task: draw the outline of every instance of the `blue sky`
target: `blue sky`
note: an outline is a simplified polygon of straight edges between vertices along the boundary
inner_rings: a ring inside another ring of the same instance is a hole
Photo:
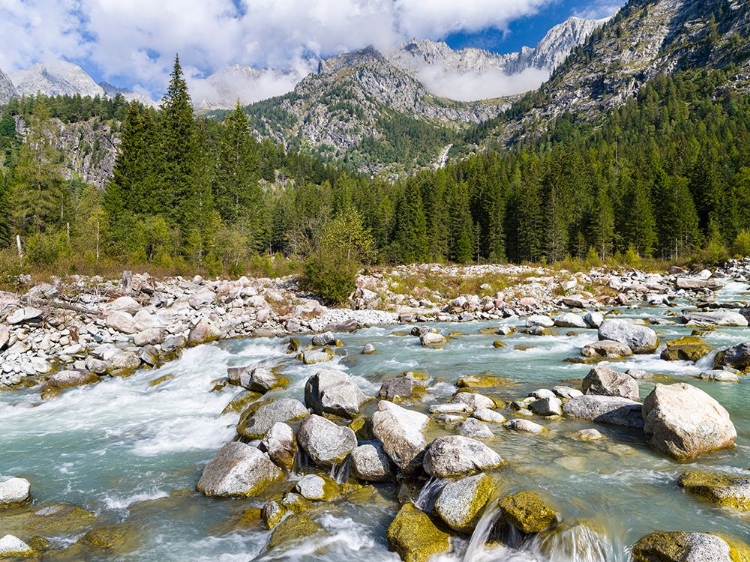
[[[232,64],[283,69],[286,73],[277,84],[269,83],[263,93],[277,94],[315,67],[315,59],[372,45],[385,51],[413,38],[445,40],[454,48],[473,46],[504,53],[535,45],[551,27],[573,15],[597,19],[614,13],[623,0],[204,0],[3,0],[0,4],[0,68],[8,74],[42,61],[65,60],[79,64],[97,80],[142,92],[158,100],[165,89],[175,53],[179,53],[189,82],[199,89],[202,78]]]

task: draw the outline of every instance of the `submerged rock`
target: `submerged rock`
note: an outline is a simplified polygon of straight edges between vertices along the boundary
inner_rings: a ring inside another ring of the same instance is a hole
[[[582,389],[585,394],[590,395],[608,396],[621,397],[636,401],[639,399],[639,389],[638,384],[635,379],[626,374],[615,371],[605,366],[597,366],[590,370],[586,377],[582,380]]]
[[[469,475],[478,471],[483,471],[500,467],[504,461],[497,453],[479,441],[471,438],[460,436],[446,436],[435,439],[430,445],[424,457],[423,465],[426,472],[431,476],[443,478]]]
[[[472,533],[487,503],[491,498],[495,487],[493,479],[487,474],[476,475],[449,482],[442,490],[435,503],[435,510],[439,517],[451,528],[462,533]]]
[[[605,320],[599,327],[598,335],[600,340],[612,340],[627,345],[634,353],[639,354],[652,353],[658,348],[658,339],[656,333],[649,327],[632,324],[623,320]]]
[[[275,549],[281,546],[298,544],[302,541],[323,532],[323,528],[306,514],[294,514],[277,524],[272,534],[266,547],[269,550]]]
[[[406,474],[411,474],[422,466],[422,456],[427,444],[423,431],[429,420],[428,416],[421,413],[408,410],[387,401],[380,401],[372,418],[373,434],[383,445],[384,450],[400,470]]]
[[[473,438],[488,439],[494,437],[494,435],[487,425],[481,421],[475,418],[468,418],[459,425],[458,429],[461,434],[467,437]]]
[[[536,434],[540,434],[544,432],[545,428],[541,425],[526,419],[513,419],[508,422],[508,427],[513,430],[520,432]],[[522,409],[519,413],[523,413]]]
[[[645,421],[644,430],[648,443],[655,449],[680,461],[690,460],[705,453],[733,446],[737,435],[728,413],[718,402],[700,389],[684,383],[669,385],[657,384],[655,388],[644,401],[642,413]]]
[[[319,415],[327,413],[349,418],[354,418],[359,412],[360,407],[370,399],[359,388],[345,372],[329,369],[325,369],[318,372],[307,380],[305,387],[305,404]]]
[[[746,511],[750,510],[750,478],[737,477],[700,470],[690,470],[683,473],[677,483],[688,492],[703,498],[716,505]]]
[[[405,503],[388,528],[387,537],[389,548],[398,553],[404,562],[427,562],[433,555],[440,554],[448,550],[450,546],[450,538],[448,534],[440,530],[432,521],[428,515],[421,511],[411,503]]]
[[[341,464],[357,445],[357,441],[354,431],[347,427],[339,426],[323,417],[313,414],[306,418],[299,427],[298,438],[300,446],[305,450],[316,465],[323,467],[330,467]]]
[[[225,445],[205,468],[197,486],[197,490],[207,496],[251,496],[256,494],[273,482],[283,476],[283,472],[271,461],[267,454],[254,447],[238,442],[232,442]]]

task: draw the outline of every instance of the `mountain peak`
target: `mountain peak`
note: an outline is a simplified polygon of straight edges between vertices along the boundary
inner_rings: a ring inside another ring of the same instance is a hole
[[[80,66],[64,61],[59,61],[40,62],[26,69],[13,73],[11,78],[19,95],[35,95],[40,92],[50,96],[79,94],[83,96],[105,96],[105,90],[94,81]]]

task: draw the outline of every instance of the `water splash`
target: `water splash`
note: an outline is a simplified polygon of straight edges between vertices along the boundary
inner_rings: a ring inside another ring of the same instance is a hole
[[[414,503],[416,507],[425,512],[429,513],[433,511],[437,498],[447,483],[447,481],[432,477],[426,482]]]
[[[714,350],[712,351],[695,362],[695,366],[702,371],[714,369],[715,361],[716,357],[720,350]]]

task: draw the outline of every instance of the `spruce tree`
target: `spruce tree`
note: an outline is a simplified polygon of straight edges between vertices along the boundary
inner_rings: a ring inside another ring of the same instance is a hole
[[[158,180],[155,190],[154,204],[157,214],[165,217],[171,227],[178,227],[183,235],[187,232],[198,219],[199,207],[199,193],[194,178],[198,161],[198,145],[191,101],[178,56],[176,56],[167,92],[162,100],[160,126],[160,152],[161,162]]]

